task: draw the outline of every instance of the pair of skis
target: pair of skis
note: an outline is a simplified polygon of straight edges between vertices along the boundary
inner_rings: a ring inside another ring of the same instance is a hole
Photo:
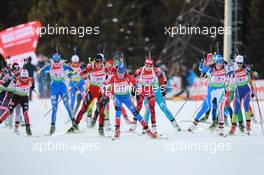
[[[70,134],[77,134],[82,133],[85,131],[71,132],[70,133],[66,131],[63,132],[55,133],[51,135],[49,134],[43,135],[45,136],[49,136],[53,137],[65,135]],[[99,137],[110,139],[114,141],[120,139],[119,137],[115,137],[111,135],[99,135]],[[149,138],[155,139],[168,140],[168,137],[165,137],[161,134],[157,134],[157,137],[153,138],[151,137]],[[127,133],[131,133],[135,134],[139,136],[143,136],[144,134],[132,131],[128,131]],[[34,136],[37,137],[41,137],[39,136]]]

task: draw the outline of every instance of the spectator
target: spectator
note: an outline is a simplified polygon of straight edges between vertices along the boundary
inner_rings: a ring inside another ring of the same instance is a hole
[[[51,82],[50,78],[50,74],[48,73],[46,73],[44,77],[44,82],[45,86],[44,84],[45,90],[45,96],[46,98],[50,98],[50,80]],[[45,62],[45,64],[50,64],[50,57],[49,59],[46,55],[44,58]]]
[[[27,70],[29,74],[29,77],[32,77],[34,80],[34,74],[37,70],[37,67],[30,62],[32,62],[32,58],[31,57],[27,57],[29,58],[24,59],[24,63],[23,68]],[[29,99],[31,102],[32,98],[32,90],[30,90]]]
[[[29,77],[34,77],[34,73],[37,71],[37,67],[36,66],[32,64],[32,57],[28,57],[27,59],[24,59],[24,64],[23,68],[27,70],[29,74]]]
[[[48,74],[45,74],[43,77],[39,75],[37,75],[38,89],[40,96],[40,98],[44,98],[49,94],[47,88],[49,83],[49,79]],[[38,61],[36,65],[36,66],[38,70],[44,67],[47,63],[47,57],[43,56],[44,55],[39,55],[38,57]]]
[[[193,85],[197,76],[194,70],[196,69],[196,65],[195,62],[192,66],[192,68],[188,70],[186,66],[182,66],[181,69],[181,75],[180,73],[181,78],[182,88],[180,92],[173,96],[179,96],[185,92],[186,92],[186,98],[188,99],[190,96],[190,89]]]
[[[38,85],[39,96],[40,94],[39,98],[43,98],[45,97],[44,88],[43,76],[42,78],[41,76],[37,74],[36,76]],[[46,62],[45,64],[44,56],[43,55],[39,55],[38,57],[38,61],[36,65],[36,66],[38,70],[45,66]]]

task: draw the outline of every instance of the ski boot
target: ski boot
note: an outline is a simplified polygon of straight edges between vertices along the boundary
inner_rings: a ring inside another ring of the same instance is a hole
[[[31,129],[29,125],[26,125],[26,130],[27,136],[32,136],[32,134]]]
[[[223,123],[219,123],[219,129],[218,127],[219,136],[224,136],[224,124]]]
[[[137,127],[137,120],[134,119],[132,123],[131,122],[131,126],[129,130],[129,131],[134,132],[135,132],[135,131]]]
[[[54,134],[56,129],[55,128],[55,124],[51,124],[50,131],[49,130],[49,135],[53,135]]]
[[[152,124],[151,129],[151,131],[155,134],[159,133],[157,131],[157,129],[156,124]]]
[[[209,126],[209,129],[213,131],[217,126],[217,120],[213,120],[212,124]]]
[[[98,132],[100,136],[104,136],[104,127],[103,126],[99,126]]]
[[[231,129],[230,129],[229,133],[230,135],[234,135],[234,134],[236,130],[236,126],[237,124],[236,123],[232,123]]]
[[[193,123],[188,129],[189,132],[193,132],[193,129],[194,131],[197,127],[198,123],[198,121],[194,120]]]
[[[145,129],[146,134],[152,138],[157,138],[157,134],[153,133],[150,129]]]
[[[118,127],[116,127],[114,135],[114,138],[119,138],[121,133],[120,128]]]
[[[20,123],[16,121],[15,124],[14,132],[19,135],[20,133],[19,129],[19,125]]]
[[[178,131],[181,131],[181,129],[176,120],[174,118],[171,122],[172,126]]]
[[[250,135],[251,127],[250,122],[252,121],[248,120],[246,122],[246,131],[248,135]]]
[[[242,120],[240,123],[239,121],[239,129],[241,133],[244,133],[245,129],[243,122]]]
[[[76,131],[79,131],[79,129],[78,125],[73,118],[72,123],[72,127],[69,129],[68,129],[67,133],[72,133]]]

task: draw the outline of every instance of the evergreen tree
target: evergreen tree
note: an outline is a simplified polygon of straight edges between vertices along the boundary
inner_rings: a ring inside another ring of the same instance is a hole
[[[261,67],[264,63],[264,48],[263,50],[264,40],[264,12],[263,10],[264,6],[264,1],[262,0],[251,0],[250,6],[249,9],[249,15],[247,20],[249,25],[248,27],[249,29],[247,39],[247,45],[245,46],[247,51],[247,56],[249,60],[249,62],[256,66],[257,69],[262,76],[264,75],[264,71]]]
[[[164,35],[164,26],[173,24],[176,17],[177,9],[181,9],[182,6],[172,0],[167,1],[157,0],[148,0],[143,2],[139,0],[131,1],[114,0],[108,2],[101,0],[94,1],[90,0],[78,0],[74,1],[66,0],[40,0],[33,5],[28,16],[28,20],[40,20],[43,26],[51,25],[52,26],[64,26],[68,27],[75,26],[100,26],[100,35],[86,36],[81,38],[77,35],[46,35],[40,38],[40,42],[38,46],[38,51],[47,55],[51,55],[54,50],[55,45],[59,45],[61,51],[65,58],[70,58],[73,46],[77,46],[79,55],[86,61],[88,57],[96,55],[96,43],[107,42],[109,46],[107,52],[109,57],[113,51],[120,50],[124,51],[128,59],[129,64],[135,65],[143,61],[144,56],[147,52],[143,49],[148,45],[154,45],[154,55],[158,55],[163,47],[166,38]]]

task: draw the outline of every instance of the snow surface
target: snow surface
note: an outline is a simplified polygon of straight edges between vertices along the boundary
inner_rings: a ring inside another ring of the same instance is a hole
[[[0,174],[5,175],[20,175],[24,174],[29,175],[44,175],[51,174],[62,175],[73,174],[77,175],[82,174],[122,174],[126,175],[147,174],[203,174],[207,175],[212,174],[216,175],[221,174],[262,174],[264,165],[264,137],[261,132],[260,124],[253,124],[251,136],[242,136],[238,131],[236,136],[219,137],[216,132],[212,132],[203,128],[208,127],[210,124],[200,124],[198,129],[194,133],[182,132],[176,132],[157,106],[157,120],[158,130],[164,137],[168,137],[168,140],[157,140],[151,139],[146,136],[139,136],[135,134],[122,132],[120,140],[113,141],[108,138],[102,138],[98,136],[97,128],[93,129],[87,128],[84,118],[81,127],[81,133],[77,134],[51,136],[44,136],[48,133],[50,125],[50,115],[47,117],[42,116],[50,109],[49,101],[44,101],[37,100],[30,104],[30,115],[32,126],[33,137],[26,137],[24,128],[21,128],[21,134],[17,135],[10,129],[0,125]],[[177,119],[184,130],[191,125],[191,117],[201,102],[189,101],[177,117]],[[63,132],[70,127],[70,124],[66,124],[67,114],[62,104],[59,107],[57,123],[57,133]],[[185,101],[167,101],[169,107],[174,115]],[[180,143],[200,145],[200,150],[196,149],[191,150],[183,147],[179,148]],[[63,144],[69,147],[55,151],[50,145],[50,150],[45,149],[49,143],[54,145]],[[128,125],[122,120],[122,131],[128,130]],[[114,113],[113,106],[111,106],[110,116],[113,124]],[[137,132],[142,131],[139,125]],[[254,104],[255,111],[258,105]],[[109,136],[113,132],[107,132]],[[263,109],[264,103],[261,103]]]

